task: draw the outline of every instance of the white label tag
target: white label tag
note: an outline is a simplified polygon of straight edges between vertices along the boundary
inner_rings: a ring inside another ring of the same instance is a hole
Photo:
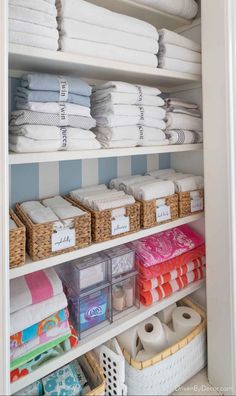
[[[52,252],[54,252],[62,250],[75,246],[75,229],[71,229],[67,228],[67,229],[60,230],[56,232],[53,232],[52,237],[52,242],[51,240],[52,246]]]
[[[60,127],[61,137],[61,146],[60,150],[67,150],[67,128],[65,127]]]
[[[112,220],[112,235],[115,236],[124,233],[129,232],[130,228],[129,217],[127,216],[123,216],[125,217],[120,217],[114,220]]]
[[[192,214],[194,212],[203,210],[203,198],[198,197],[191,200],[191,210]]]
[[[66,103],[59,103],[59,116],[60,126],[67,126],[69,122],[68,121],[68,114],[67,112]]]
[[[69,90],[68,83],[65,78],[61,77],[58,77],[59,83],[59,87],[60,91],[59,96],[59,102],[64,102],[68,101],[68,96]]]
[[[156,208],[156,216],[157,222],[161,222],[166,221],[171,219],[171,213],[170,206],[165,205],[159,206],[161,207]]]
[[[115,209],[112,210],[112,218],[116,219],[116,218],[120,217],[124,217],[126,214],[126,210],[123,206],[123,208],[119,208]]]

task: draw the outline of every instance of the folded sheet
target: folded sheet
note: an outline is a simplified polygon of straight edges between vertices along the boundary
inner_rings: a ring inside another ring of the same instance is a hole
[[[204,188],[204,178],[201,176],[194,176],[190,177],[177,180],[175,182],[177,189],[177,191],[182,192],[194,191],[195,190]]]
[[[183,107],[177,106],[171,106],[166,109],[167,113],[168,112],[174,113],[185,114],[195,117],[201,118],[201,115],[200,110],[196,109],[187,109]]]
[[[61,51],[70,53],[74,53],[85,56],[88,56],[101,59],[105,59],[127,63],[145,66],[155,68],[158,66],[158,59],[156,55],[146,52],[135,50],[114,46],[115,45],[101,43],[78,39],[74,39],[66,37],[61,37],[60,42],[60,47]]]
[[[141,114],[139,116],[135,116],[109,115],[102,115],[101,113],[101,116],[96,116],[96,123],[98,127],[108,127],[112,128],[117,127],[133,126],[138,125],[164,130],[166,129],[166,125],[165,121],[157,118],[145,117],[143,118]]]
[[[31,305],[13,313],[10,316],[10,334],[12,335],[21,331],[33,325],[50,316],[54,313],[58,311],[67,307],[67,301],[66,297],[64,293],[61,293],[53,297],[44,301]]]
[[[37,125],[26,124],[22,125],[10,127],[10,137],[17,136],[22,136],[39,141],[44,140],[60,140],[65,141],[68,137],[72,140],[92,140],[96,138],[96,135],[91,131],[78,128],[62,127],[51,126],[49,127],[45,125]]]
[[[155,181],[141,186],[135,191],[134,196],[136,199],[140,200],[149,201],[147,200],[157,199],[169,196],[174,194],[175,192],[175,187],[173,182],[169,181]]]
[[[51,28],[43,26],[40,26],[40,36],[39,34],[39,30],[38,25],[33,24],[33,23],[22,21],[11,19],[9,17],[8,21],[8,25],[9,31],[19,32],[26,33],[34,35],[37,35],[41,37],[47,37],[49,38],[58,40],[59,36],[58,30],[55,28]]]
[[[116,127],[112,128],[106,128],[98,127],[93,130],[96,135],[98,140],[107,142],[111,141],[134,140],[147,140],[160,141],[165,139],[165,133],[161,130],[156,128],[142,127],[137,125],[137,126]]]
[[[140,35],[114,30],[113,28],[107,28],[88,23],[81,21],[77,21],[73,19],[64,18],[59,21],[59,27],[60,35],[72,38],[86,40],[93,42],[97,42],[135,50],[142,51],[154,54],[158,53],[159,46],[158,43],[157,38],[151,38]]]
[[[167,13],[184,18],[189,19],[191,19],[195,17],[198,11],[198,4],[193,0],[140,0],[134,0],[135,3],[137,3],[148,6]]]
[[[81,116],[90,117],[91,116],[89,107],[87,107],[71,103],[65,102],[29,102],[25,103],[17,102],[16,105],[17,110],[27,110],[45,113],[60,114],[64,116],[65,117],[68,115],[77,115]]]
[[[43,113],[27,110],[18,110],[11,112],[9,123],[10,127],[13,126],[28,124],[42,125],[57,126],[69,126],[83,129],[88,130],[96,126],[96,121],[91,117],[87,117],[74,115],[70,115],[65,119],[61,118],[59,114],[47,113]]]
[[[178,107],[188,109],[195,109],[195,110],[199,109],[199,106],[197,104],[190,102],[188,102],[184,100],[179,98],[169,97],[170,98],[166,98],[165,101],[168,109],[169,108],[173,108]]]
[[[66,0],[57,0],[56,4],[58,11],[58,16],[62,18],[69,18],[89,23],[95,25],[110,28],[116,30],[135,34],[158,39],[158,34],[156,28],[150,24],[146,22],[121,14],[116,13],[111,11],[107,9],[87,2],[83,0],[72,0],[69,2]]]
[[[187,48],[181,47],[177,45],[166,43],[164,43],[160,45],[160,46],[158,54],[159,60],[164,57],[178,59],[188,62],[201,63],[201,54],[198,52],[191,50]]]
[[[175,130],[176,129],[184,130],[199,131],[201,132],[203,130],[203,126],[202,119],[184,114],[179,114],[169,112],[171,113],[167,113],[166,120],[167,118],[167,123],[166,125],[167,129]]]
[[[37,25],[40,30],[40,26],[45,26],[51,28],[57,28],[57,25],[56,16],[51,15],[44,12],[39,11],[31,9],[27,7],[16,6],[10,4],[8,9],[9,11],[9,18],[22,21],[33,23]]]
[[[201,46],[197,43],[173,31],[168,30],[163,28],[164,29],[159,30],[159,43],[162,44],[171,44],[175,45],[198,52],[201,52]]]
[[[61,281],[57,274],[53,268],[43,270],[39,271],[14,279],[10,281],[10,313],[15,312],[32,304],[35,304],[50,298],[63,292],[63,290]]]
[[[169,141],[169,144],[189,144],[202,143],[203,141],[203,133],[199,131],[198,132],[186,130],[167,130],[166,132],[166,136]]]
[[[144,94],[140,91],[140,93],[136,92],[136,93],[113,92],[112,89],[106,89],[102,90],[99,90],[93,93],[91,100],[93,107],[98,103],[105,105],[109,103],[117,104],[130,105],[156,106],[164,106],[164,100],[159,96],[150,95]]]
[[[40,48],[56,51],[58,48],[58,40],[55,38],[51,38],[43,36],[42,35],[22,32],[9,30],[9,41],[10,43],[23,45]]]
[[[158,67],[168,70],[175,71],[177,71],[185,73],[194,74],[200,75],[202,72],[202,67],[200,63],[187,62],[179,59],[171,58],[163,57],[165,58],[159,58],[159,63]]]
[[[32,2],[27,1],[29,0],[9,0],[9,4],[13,6],[25,7],[25,8],[37,11],[51,15],[55,17],[57,16],[57,10],[56,12],[55,2],[54,4],[52,3],[46,2],[43,0],[35,0]]]
[[[140,119],[151,118],[162,120],[166,117],[166,112],[164,108],[152,106],[125,105],[116,105],[111,103],[101,104],[97,104],[92,106],[91,113],[94,118],[102,116],[103,118],[107,115],[122,116],[127,116],[140,117]]]
[[[106,92],[111,93],[109,92],[124,93],[130,93],[138,95],[145,95],[156,96],[161,94],[161,92],[158,88],[141,85],[137,84],[138,85],[119,81],[110,81],[94,86],[92,90],[92,91],[94,95],[94,92],[100,95],[101,91],[106,90]]]

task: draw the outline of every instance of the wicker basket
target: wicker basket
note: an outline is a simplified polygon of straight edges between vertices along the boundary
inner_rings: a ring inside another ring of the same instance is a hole
[[[100,211],[95,211],[88,207],[82,204],[74,199],[70,201],[72,202],[79,203],[80,206],[91,213],[91,222],[92,242],[101,242],[109,240],[135,232],[140,231],[140,203],[138,202],[119,208],[112,209]],[[125,216],[129,217],[129,231],[127,232],[120,233],[117,235],[112,235],[112,228],[113,214],[117,211],[121,210]]]
[[[157,199],[147,201],[139,200],[141,207],[140,213],[141,223],[141,227],[144,228],[148,228],[161,224],[176,220],[178,217],[178,196],[179,195],[175,194],[173,195],[156,200]],[[157,201],[163,201],[163,204],[170,207],[170,219],[161,221],[157,221]]]
[[[204,211],[204,189],[200,189],[198,190],[187,192],[182,192],[178,193],[179,199],[179,216],[180,218],[188,216],[192,214],[195,214],[200,213]],[[198,205],[193,205],[194,201],[195,199],[197,204]]]
[[[167,395],[171,394],[180,386],[206,366],[206,316],[204,311],[195,304],[189,298],[185,298],[178,303],[178,305],[185,305],[190,307],[197,311],[202,316],[202,322],[187,336],[175,344],[147,361],[139,362],[132,358],[126,350],[123,351],[126,362],[126,383],[129,395]]]
[[[12,209],[10,209],[9,214],[12,220],[16,223],[17,227],[17,228],[9,230],[9,245],[10,249],[9,254],[10,268],[18,267],[19,266],[23,265],[25,262],[25,258],[26,232],[25,227],[20,220],[16,215]]]
[[[105,379],[102,370],[91,352],[89,352],[79,358],[78,360],[89,383],[94,385],[94,387],[90,392],[86,393],[86,396],[100,396],[104,395],[105,391]]]
[[[28,253],[33,260],[39,260],[54,256],[72,251],[81,248],[88,246],[91,242],[91,218],[90,213],[86,212],[84,215],[73,218],[75,226],[75,246],[54,252],[52,250],[52,239],[54,222],[50,222],[41,224],[37,224],[33,223],[27,214],[21,209],[20,204],[16,204],[16,212],[19,217],[23,223],[26,227],[26,237],[27,235],[26,248]],[[84,211],[84,208],[82,208],[76,203],[72,202],[74,206],[76,206]],[[69,199],[65,198],[69,201]]]

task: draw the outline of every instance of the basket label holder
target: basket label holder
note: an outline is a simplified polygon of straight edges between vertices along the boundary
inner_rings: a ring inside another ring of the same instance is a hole
[[[51,246],[52,252],[55,252],[73,247],[75,246],[76,242],[75,228],[68,225],[66,226],[61,223],[59,223],[63,226],[61,227],[58,226],[58,222],[54,223],[53,231],[51,241]]]
[[[165,200],[166,199],[160,199],[156,200],[156,221],[159,222],[168,221],[166,220],[171,220],[171,210],[170,206],[166,205]]]
[[[130,231],[130,225],[129,216],[126,216],[126,208],[118,208],[113,210],[112,211],[112,220],[111,224],[112,228],[112,236],[114,236],[125,233]]]
[[[201,197],[200,196],[198,191],[192,191],[191,193],[190,191],[191,203],[191,213],[192,213],[204,210],[203,209],[203,198]]]

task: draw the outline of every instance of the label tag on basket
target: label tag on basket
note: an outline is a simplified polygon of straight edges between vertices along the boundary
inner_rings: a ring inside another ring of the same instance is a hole
[[[164,205],[163,205],[156,208],[156,216],[157,222],[161,222],[166,221],[171,219],[171,213],[170,206]]]
[[[113,220],[112,221],[112,236],[115,236],[124,233],[129,232],[130,228],[129,217],[127,216],[122,216],[124,217],[119,217]]]
[[[55,232],[56,231],[53,232],[52,237],[51,244],[52,242],[52,252],[54,252],[66,249],[75,246],[75,229],[74,229],[64,228],[66,229],[59,230]]]
[[[115,219],[119,217],[122,217],[126,215],[126,208],[124,207],[120,207],[122,208],[117,208],[112,210],[112,218]]]
[[[60,126],[64,126],[68,125],[69,121],[68,123],[68,115],[67,110],[66,103],[59,103],[59,118]]]
[[[202,211],[203,209],[203,198],[197,197],[191,200],[191,212],[193,213],[198,211]]]
[[[59,102],[64,102],[68,101],[69,88],[68,83],[64,77],[60,76],[58,77],[59,83],[59,91],[60,89],[59,96]]]
[[[61,146],[60,150],[67,150],[67,128],[65,127],[60,127],[61,137]]]

